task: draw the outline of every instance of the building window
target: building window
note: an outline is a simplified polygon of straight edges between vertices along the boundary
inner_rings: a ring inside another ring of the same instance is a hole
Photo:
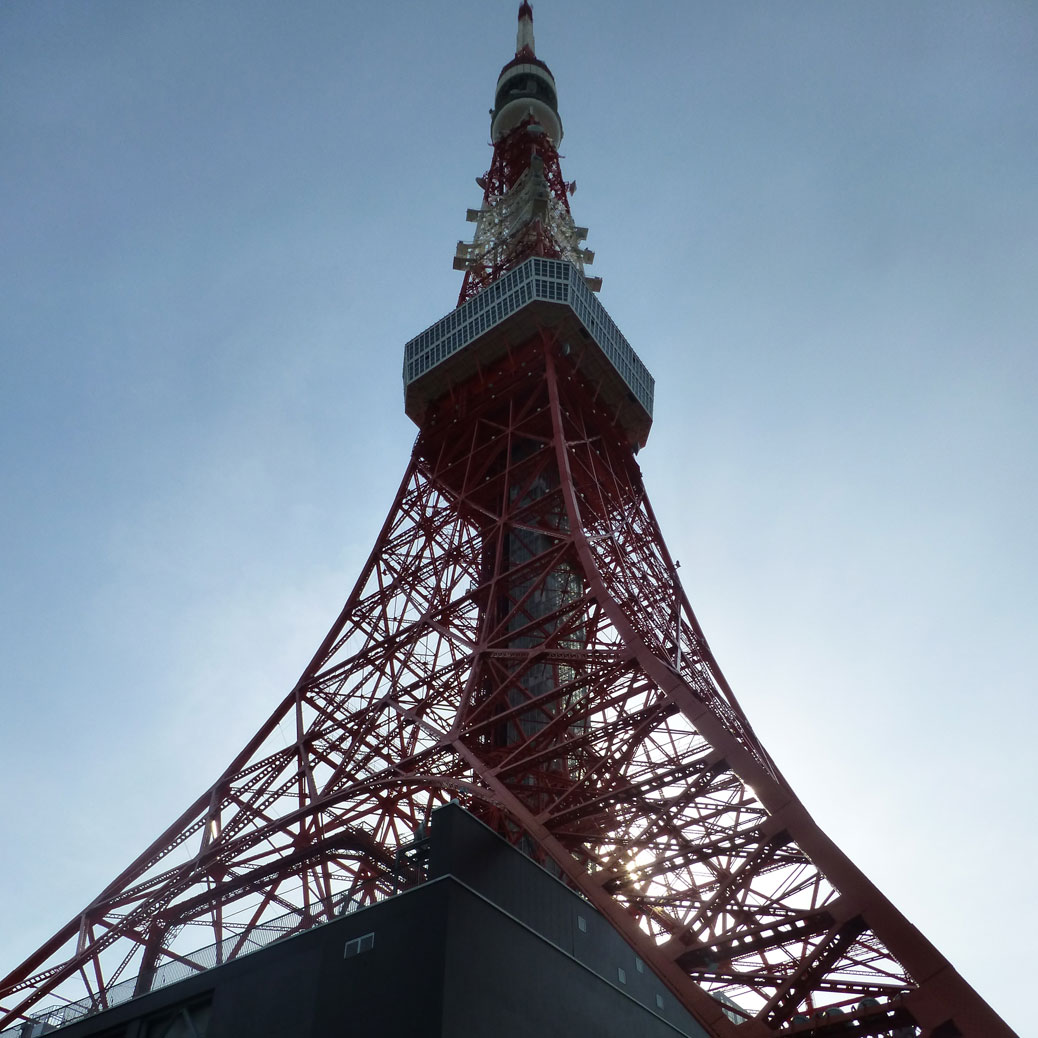
[[[621,984],[627,984],[627,978],[626,971],[622,967],[618,967],[617,970],[618,979]]]
[[[636,958],[635,961],[636,969],[638,973],[644,973],[644,963],[640,958]]]
[[[344,958],[352,957],[372,950],[374,943],[374,931],[346,942],[344,952]]]
[[[662,1010],[664,1007],[664,1000],[662,994],[656,993],[655,998],[657,1008]]]
[[[577,915],[577,923],[578,929],[582,932],[587,932],[587,923],[586,918],[581,915]]]
[[[147,1038],[204,1038],[207,1030],[210,1012],[210,1002],[206,1002],[177,1007],[145,1021],[140,1032]]]

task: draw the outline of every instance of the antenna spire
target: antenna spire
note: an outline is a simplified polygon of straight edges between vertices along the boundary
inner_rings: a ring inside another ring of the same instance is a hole
[[[518,28],[517,35],[516,56],[535,56],[535,49],[533,27],[533,13],[532,8],[528,0],[522,0],[518,13]]]

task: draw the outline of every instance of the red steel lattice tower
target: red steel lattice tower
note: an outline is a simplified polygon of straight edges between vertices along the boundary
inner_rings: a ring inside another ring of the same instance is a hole
[[[654,381],[593,293],[600,284],[584,275],[586,229],[574,225],[557,152],[562,135],[553,76],[535,53],[530,5],[520,6],[516,57],[501,70],[492,117],[493,152],[472,243],[459,245],[455,265],[466,272],[458,307],[404,348],[405,408],[420,428],[409,465],[376,543],[345,606],[298,682],[222,775],[133,864],[0,984],[0,1029],[39,1014],[44,1002],[61,1001],[47,1019],[57,1024],[150,990],[172,971],[199,971],[421,880],[420,836],[434,808],[454,799],[540,861],[604,914],[711,1035],[911,1036],[996,1038],[1013,1032],[817,827],[756,737],[706,644],[655,520],[634,455],[649,433]]]

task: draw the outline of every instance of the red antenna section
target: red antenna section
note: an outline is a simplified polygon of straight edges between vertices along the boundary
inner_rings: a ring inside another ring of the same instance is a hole
[[[581,271],[593,262],[594,253],[582,246],[588,230],[573,223],[568,196],[576,186],[563,181],[558,152],[564,129],[558,111],[556,84],[549,67],[535,55],[532,8],[524,1],[519,9],[516,55],[499,73],[491,119],[491,135],[494,151],[490,170],[476,182],[484,191],[482,206],[466,215],[476,226],[472,242],[459,242],[453,266],[466,272],[459,298],[459,306],[530,256],[566,259]],[[588,278],[588,284],[595,291],[601,286],[601,278]]]

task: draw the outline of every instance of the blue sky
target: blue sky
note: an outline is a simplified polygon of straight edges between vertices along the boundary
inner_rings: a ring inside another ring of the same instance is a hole
[[[708,638],[757,731],[821,825],[1019,1031],[1030,1016],[1024,965],[1032,958],[1036,580],[1034,540],[1038,315],[1038,7],[1021,2],[630,4],[543,0],[535,6],[538,52],[555,71],[566,132],[562,161],[604,285],[600,298],[657,378],[656,424],[641,460],[652,499]],[[73,915],[209,783],[299,674],[344,600],[391,501],[414,433],[401,408],[401,346],[454,305],[460,281],[450,262],[489,160],[487,107],[514,40],[514,3],[346,5],[325,0],[91,4],[38,0],[0,5],[0,184],[0,398],[2,718],[0,725],[0,971],[4,972]]]

